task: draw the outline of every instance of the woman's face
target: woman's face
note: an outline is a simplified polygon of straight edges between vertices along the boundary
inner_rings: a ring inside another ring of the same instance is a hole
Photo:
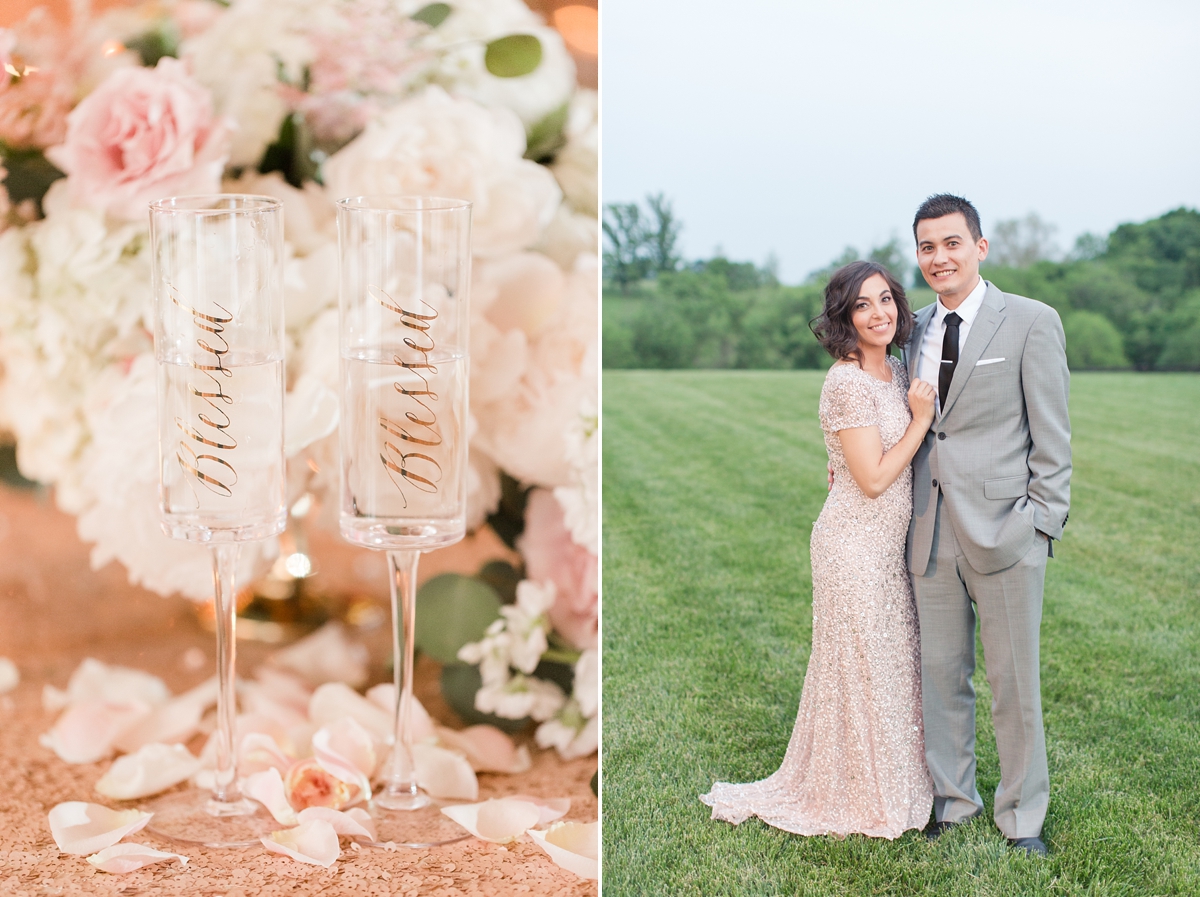
[[[851,321],[857,332],[860,346],[885,348],[894,340],[898,312],[892,292],[883,276],[879,274],[874,274],[863,282],[857,298],[853,304]]]

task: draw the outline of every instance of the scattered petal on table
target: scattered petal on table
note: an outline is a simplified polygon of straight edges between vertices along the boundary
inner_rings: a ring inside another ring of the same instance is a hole
[[[557,865],[585,879],[598,879],[599,825],[595,823],[560,822],[544,831],[531,830],[527,832]]]
[[[528,749],[524,746],[516,747],[509,735],[492,725],[475,725],[459,731],[437,726],[437,738],[445,746],[464,754],[476,772],[492,772],[513,774],[526,771],[532,766]]]
[[[6,657],[0,657],[0,694],[10,691],[16,687],[20,680],[20,676],[18,668],[12,660]]]
[[[274,768],[269,769],[246,776],[242,786],[242,791],[244,795],[262,804],[281,825],[295,825],[297,821],[296,815],[285,795],[285,789],[283,781],[278,770]]]
[[[42,699],[42,705],[44,710],[51,713],[60,711],[70,704],[70,697],[66,691],[59,689],[52,685],[47,684],[43,686]]]
[[[131,800],[157,793],[188,779],[200,769],[200,761],[181,744],[170,745],[156,743],[144,745],[134,753],[117,758],[96,784],[96,791],[109,798],[119,800]]]
[[[255,679],[258,685],[274,700],[292,707],[302,713],[306,714],[312,690],[300,676],[264,664],[255,671]]]
[[[343,807],[366,798],[369,794],[369,782],[365,792],[359,785],[347,782],[338,776],[328,772],[316,758],[307,758],[296,761],[287,771],[284,783],[286,801],[296,809],[318,806],[339,810]]]
[[[133,752],[150,743],[174,743],[186,741],[197,732],[205,707],[197,701],[180,696],[155,707],[143,718],[130,727],[116,740],[115,747],[126,752]]]
[[[96,804],[78,801],[57,804],[49,813],[49,824],[53,837],[61,852],[80,855],[90,854],[115,844],[127,835],[137,831],[144,827],[153,814],[134,809],[118,811]]]
[[[104,701],[89,701],[82,703],[74,703],[65,710],[50,731],[39,738],[39,743],[55,752],[66,763],[90,763],[104,759],[112,753],[116,741],[128,730],[151,712],[151,708],[143,702],[115,703]]]
[[[303,823],[316,819],[328,822],[339,835],[353,838],[362,837],[372,841],[377,839],[375,824],[369,813],[365,809],[357,807],[344,811],[340,811],[325,807],[312,806],[301,810],[298,815],[299,822]]]
[[[512,799],[529,802],[539,807],[541,814],[537,825],[545,825],[560,818],[568,812],[571,802],[570,798],[540,798],[519,794],[508,796]]]
[[[253,732],[247,734],[242,738],[239,748],[238,771],[244,776],[271,768],[277,769],[281,774],[287,771],[295,760],[284,752],[274,738],[263,733]]]
[[[357,785],[362,795],[370,794],[370,776],[374,773],[377,763],[374,741],[370,733],[352,718],[346,718],[331,726],[327,726],[314,733],[311,743],[314,758],[325,771],[347,783]]]
[[[506,843],[515,839],[539,822],[541,808],[529,802],[507,798],[487,800],[481,803],[465,804],[443,807],[441,812],[465,828],[478,838],[495,843]]]
[[[70,702],[74,704],[89,701],[105,701],[117,703],[140,701],[150,706],[165,703],[171,696],[165,684],[160,678],[140,670],[102,663],[92,658],[86,658],[72,674],[68,683],[67,692]]]
[[[468,761],[457,753],[430,744],[413,744],[413,753],[417,782],[434,798],[475,801],[478,797],[478,780]]]
[[[369,653],[366,646],[350,639],[341,623],[333,621],[291,645],[271,655],[270,661],[276,666],[296,673],[315,685],[332,682],[344,682],[356,688],[367,682]]]
[[[337,832],[329,822],[321,819],[312,819],[294,828],[276,832],[260,839],[266,850],[288,856],[300,862],[328,867],[334,864],[341,853]]]
[[[390,743],[392,739],[392,715],[342,683],[327,683],[317,688],[311,698],[308,709],[309,721],[318,726],[328,726],[348,716],[353,718],[379,740],[384,743]]]
[[[392,723],[396,711],[395,684],[388,682],[378,684],[367,690],[366,697],[369,701],[385,711],[388,719],[388,743],[392,741]],[[414,742],[425,741],[435,735],[435,727],[432,718],[414,694],[411,715],[412,737]]]
[[[181,865],[186,866],[189,857],[178,854],[160,851],[145,845],[134,843],[122,843],[108,847],[87,858],[88,862],[102,871],[116,874],[127,873],[149,865],[178,858]]]

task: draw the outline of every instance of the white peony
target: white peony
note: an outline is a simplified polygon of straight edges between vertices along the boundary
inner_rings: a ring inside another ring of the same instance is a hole
[[[595,219],[599,211],[597,181],[599,145],[598,99],[595,91],[579,89],[571,99],[565,131],[566,145],[559,151],[551,167],[567,200],[574,209]]]
[[[567,271],[574,268],[579,255],[599,255],[599,221],[595,214],[588,215],[573,211],[568,203],[562,203],[550,223],[544,230],[540,239],[532,248],[546,255]]]
[[[323,169],[327,192],[332,198],[376,194],[401,194],[449,197],[472,201],[472,243],[475,254],[488,257],[516,251],[534,243],[553,216],[562,195],[549,170],[523,158],[526,140],[520,121],[506,109],[486,109],[469,100],[455,99],[438,87],[429,87],[418,95],[400,103],[370,122],[360,135],[326,161]]]

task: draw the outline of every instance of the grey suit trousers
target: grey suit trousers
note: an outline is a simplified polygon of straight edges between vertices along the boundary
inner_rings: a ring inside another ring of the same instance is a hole
[[[926,756],[935,791],[935,819],[959,823],[984,811],[975,781],[975,693],[971,679],[975,664],[975,622],[979,619],[988,682],[993,692],[992,706],[1001,773],[993,814],[998,828],[1009,838],[1040,836],[1048,805],[1049,779],[1040,699],[1039,634],[1048,546],[1046,538],[1038,535],[1032,548],[1013,565],[993,573],[980,574],[967,563],[939,493],[931,557],[924,575],[912,576],[920,625],[923,702]]]

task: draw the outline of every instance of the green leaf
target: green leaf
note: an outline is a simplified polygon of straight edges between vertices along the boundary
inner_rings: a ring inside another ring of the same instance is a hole
[[[31,149],[11,149],[0,143],[0,157],[8,173],[3,182],[13,206],[30,198],[37,203],[40,211],[41,202],[50,185],[66,175],[47,160],[41,150]]]
[[[497,593],[503,603],[508,604],[515,603],[517,586],[523,577],[521,572],[505,561],[495,560],[485,564],[478,574],[478,578],[489,584]]]
[[[258,170],[264,174],[274,171],[280,171],[288,183],[299,190],[307,180],[319,181],[319,154],[315,151],[311,132],[302,115],[296,113],[286,117],[281,124],[279,136],[265,151]]]
[[[458,650],[464,645],[482,639],[488,626],[499,617],[500,600],[493,588],[483,581],[458,574],[443,574],[428,581],[418,590],[415,638],[416,648],[442,663],[456,663]]]
[[[507,78],[524,76],[534,71],[540,63],[543,53],[540,41],[536,36],[527,34],[515,34],[499,38],[486,44],[485,63],[488,72],[497,77]]]
[[[518,733],[525,729],[531,721],[528,717],[518,720],[509,719],[483,713],[475,709],[474,703],[475,695],[482,683],[478,667],[461,663],[454,663],[443,666],[441,674],[441,687],[443,696],[454,711],[467,725],[490,724],[510,734]]]
[[[436,28],[445,21],[452,11],[452,7],[445,3],[438,2],[427,5],[411,16],[412,20],[424,23],[431,28]]]
[[[527,147],[525,158],[542,163],[549,162],[566,142],[564,132],[568,117],[568,105],[564,103],[541,119],[531,127],[527,135]]]
[[[177,57],[179,41],[175,36],[159,29],[146,32],[131,39],[126,42],[127,49],[135,51],[140,57],[143,66],[154,68],[162,57]]]
[[[515,540],[523,532],[525,523],[524,518],[525,508],[530,488],[522,487],[518,481],[506,473],[501,472],[501,498],[497,510],[487,518],[487,522],[501,539],[511,548],[515,548]]]

